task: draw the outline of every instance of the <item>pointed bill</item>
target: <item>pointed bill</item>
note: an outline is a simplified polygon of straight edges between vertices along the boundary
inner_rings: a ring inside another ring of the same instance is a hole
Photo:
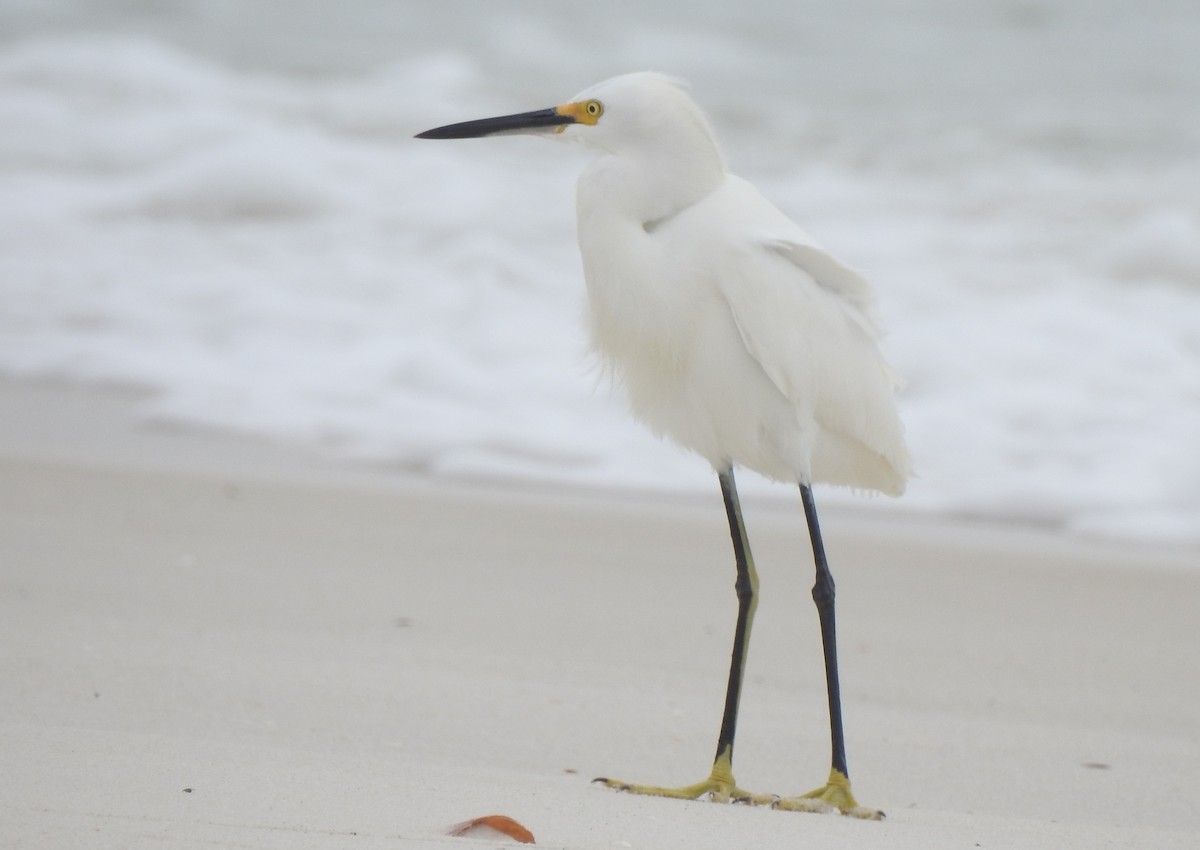
[[[424,139],[448,139],[471,138],[500,135],[549,133],[557,131],[569,124],[576,123],[576,117],[564,107],[553,107],[534,111],[469,121],[442,126],[419,133],[414,137]]]

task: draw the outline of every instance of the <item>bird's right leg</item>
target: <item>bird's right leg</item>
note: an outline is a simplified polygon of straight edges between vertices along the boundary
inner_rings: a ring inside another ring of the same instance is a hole
[[[846,760],[837,656],[835,614],[835,585],[828,565],[818,521],[815,503],[810,485],[801,484],[800,488],[816,566],[816,579],[812,593],[818,612],[825,663],[831,734],[831,769],[828,781],[825,785],[798,797],[785,798],[777,803],[778,809],[822,812],[836,809],[845,814],[860,818],[878,820],[885,816],[881,811],[860,806],[852,794]]]
[[[743,677],[751,629],[757,604],[758,579],[743,521],[732,468],[718,473],[733,544],[737,575],[735,585],[738,601],[738,612],[723,716],[714,762],[709,776],[700,782],[676,788],[633,784],[606,778],[599,778],[594,781],[614,789],[638,794],[686,799],[695,799],[708,795],[715,801],[727,802],[731,800],[761,804],[773,804],[777,797],[750,794],[737,787],[732,772],[733,750]]]

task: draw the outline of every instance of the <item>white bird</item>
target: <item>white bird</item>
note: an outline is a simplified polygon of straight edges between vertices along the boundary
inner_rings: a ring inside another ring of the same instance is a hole
[[[623,791],[673,797],[744,801],[800,810],[837,810],[874,819],[882,813],[859,806],[852,795],[846,762],[837,667],[833,581],[823,549],[811,484],[819,482],[900,495],[911,469],[895,398],[898,378],[880,351],[881,332],[871,287],[860,275],[831,256],[747,182],[730,174],[707,119],[675,80],[654,72],[621,75],[588,89],[566,104],[542,110],[450,125],[423,132],[417,138],[444,139],[527,133],[579,140],[601,154],[579,178],[577,193],[578,238],[588,293],[591,343],[627,391],[633,414],[655,432],[703,456],[718,474],[736,555],[738,615],[723,718],[710,777],[681,789],[596,780]],[[790,799],[746,793],[733,781],[732,756],[745,659],[757,601],[758,579],[740,512],[733,467],[746,467],[774,480],[799,484],[816,566],[813,597],[818,609],[825,661],[832,742],[831,773],[825,786]]]

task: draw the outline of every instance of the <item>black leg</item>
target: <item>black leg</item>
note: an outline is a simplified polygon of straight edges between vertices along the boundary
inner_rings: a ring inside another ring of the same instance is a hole
[[[723,717],[717,745],[716,762],[724,761],[731,767],[741,688],[752,623],[757,603],[758,580],[745,530],[732,468],[718,474],[729,524],[736,564],[736,577],[735,586],[738,602],[738,612]]]
[[[827,811],[833,807],[845,814],[866,819],[882,819],[885,815],[879,810],[859,806],[853,795],[847,771],[840,694],[836,645],[835,608],[835,587],[825,554],[812,492],[809,486],[801,483],[800,488],[816,566],[816,579],[811,593],[818,609],[825,664],[831,735],[831,768],[829,778],[825,785],[800,796],[781,800],[776,803],[777,808],[804,811]]]
[[[811,593],[818,610],[824,654],[831,730],[832,758],[832,769],[848,779],[845,750],[837,659],[835,613],[835,584],[826,559],[811,488],[801,483],[800,488],[816,566],[816,579]]]
[[[693,799],[708,795],[713,799],[727,802],[733,800],[757,804],[774,804],[779,798],[773,796],[751,794],[739,788],[734,781],[732,766],[733,751],[744,670],[753,619],[757,604],[758,581],[743,522],[732,469],[718,472],[733,544],[737,575],[735,585],[738,602],[738,611],[724,711],[718,738],[717,749],[710,775],[700,782],[676,788],[634,784],[604,777],[594,780],[611,788],[638,794]]]

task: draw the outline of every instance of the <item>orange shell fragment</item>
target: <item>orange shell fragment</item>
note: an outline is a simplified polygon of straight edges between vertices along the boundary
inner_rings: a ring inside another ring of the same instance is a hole
[[[480,827],[489,828],[499,832],[521,843],[531,844],[535,843],[533,834],[525,827],[510,817],[502,815],[489,815],[472,819],[458,824],[451,828],[448,834],[452,836],[463,836]]]

